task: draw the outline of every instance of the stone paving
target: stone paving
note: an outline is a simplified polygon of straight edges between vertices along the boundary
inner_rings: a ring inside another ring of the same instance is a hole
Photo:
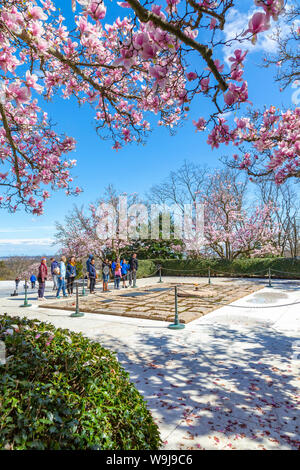
[[[169,322],[112,315],[93,314],[87,313],[82,318],[70,318],[70,311],[38,307],[36,295],[30,294],[29,298],[32,308],[20,308],[23,299],[11,297],[0,298],[1,311],[11,316],[33,318],[81,333],[117,353],[118,360],[130,375],[130,379],[144,397],[159,428],[163,442],[162,450],[280,450],[295,450],[300,448],[300,281],[272,281],[272,288],[268,288],[266,280],[248,280],[249,284],[259,285],[262,289],[209,313],[187,324],[184,330],[168,330]],[[140,279],[137,284],[142,288],[156,288],[157,279]],[[234,283],[237,292],[242,288],[244,280],[220,279],[217,283],[225,285]],[[164,278],[165,284],[180,283],[182,278]],[[194,278],[189,281],[195,283],[204,281]],[[53,299],[53,294],[46,293],[48,300]]]
[[[119,290],[114,290],[104,293],[99,292],[95,295],[90,295],[87,297],[80,297],[80,311],[88,313],[113,315],[146,319],[165,321],[172,321],[174,318],[175,303],[174,296],[174,287],[178,285],[178,311],[179,321],[186,324],[210,312],[220,308],[220,304],[228,304],[262,288],[260,285],[243,281],[239,285],[238,291],[234,282],[225,284],[217,281],[210,285],[204,281],[196,283],[191,283],[187,282],[169,283],[164,283],[162,287],[153,286],[127,290],[123,289]],[[67,300],[59,300],[48,303],[44,303],[39,307],[54,309],[59,309],[73,311],[75,310],[75,299],[74,296]]]

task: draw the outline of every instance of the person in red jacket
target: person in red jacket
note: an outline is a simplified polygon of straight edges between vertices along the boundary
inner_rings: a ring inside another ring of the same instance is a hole
[[[38,278],[39,285],[38,292],[38,300],[46,300],[44,296],[45,288],[45,282],[47,279],[47,271],[46,258],[42,258],[41,263],[39,267]]]

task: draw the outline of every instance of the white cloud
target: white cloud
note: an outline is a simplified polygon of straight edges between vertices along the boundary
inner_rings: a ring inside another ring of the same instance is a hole
[[[226,119],[227,119],[231,116],[233,115],[233,111],[229,111],[224,113],[219,113],[218,116],[219,117]]]
[[[278,22],[271,20],[271,28],[263,33],[258,34],[256,44],[252,44],[252,42],[246,40],[241,43],[234,41],[231,45],[223,47],[224,58],[228,65],[230,65],[228,58],[233,55],[234,50],[237,49],[247,50],[250,52],[261,52],[267,54],[276,53],[277,47],[276,41],[272,39],[278,27],[279,27],[283,36],[287,36],[290,30],[290,26],[286,24],[283,18],[279,18]],[[253,7],[247,12],[243,13],[234,8],[229,11],[226,23],[224,29],[225,40],[229,41],[235,38],[237,34],[239,34],[247,30],[249,21],[255,12],[263,10]],[[299,20],[295,22],[299,25]]]
[[[18,238],[14,239],[0,239],[0,245],[10,245],[25,246],[23,245],[32,246],[36,246],[34,245],[43,246],[51,246],[54,241],[54,239],[48,238],[29,238],[27,239]]]
[[[26,227],[15,229],[17,228],[12,227],[0,228],[0,233],[9,233],[14,234],[12,233],[17,233],[22,232],[20,233],[27,232],[32,232],[37,230],[35,229],[42,230],[53,230],[53,226],[38,226],[38,227],[31,228],[33,227]]]

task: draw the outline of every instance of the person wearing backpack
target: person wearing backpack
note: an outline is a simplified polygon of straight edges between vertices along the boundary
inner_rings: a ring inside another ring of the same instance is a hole
[[[102,264],[102,269],[103,287],[103,292],[109,291],[108,290],[108,283],[109,279],[110,267],[109,261],[110,260],[106,259],[105,260]]]
[[[123,284],[123,288],[127,288],[126,282],[127,278],[128,268],[129,270],[129,265],[128,265],[126,260],[124,258],[121,262],[121,272]]]
[[[69,295],[73,295],[73,288],[74,280],[76,276],[76,268],[75,264],[76,264],[74,256],[72,256],[67,264],[66,271],[67,286],[67,290]]]
[[[93,294],[91,293],[95,294],[95,286],[97,275],[97,274],[95,266],[95,260],[96,259],[92,258],[89,265],[89,271],[90,289],[90,293]]]
[[[51,272],[53,283],[53,290],[57,290],[58,288],[58,277],[60,273],[59,272],[59,263],[54,259],[56,258],[52,258],[50,259],[51,263]]]

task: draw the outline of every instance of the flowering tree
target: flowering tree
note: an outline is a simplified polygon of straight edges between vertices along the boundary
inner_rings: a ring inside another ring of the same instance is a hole
[[[19,271],[18,273],[18,277],[25,280],[25,281],[29,280],[32,274],[36,275],[36,277],[37,277],[39,269],[40,263],[36,263],[33,263],[25,269]]]
[[[223,259],[232,260],[240,256],[248,257],[253,256],[261,256],[267,254],[277,254],[276,238],[278,226],[274,224],[273,217],[273,212],[275,208],[271,203],[257,206],[251,210],[247,210],[244,203],[245,183],[238,181],[236,175],[229,171],[215,172],[210,177],[207,192],[199,192],[199,197],[204,206],[204,245],[207,253],[216,255]]]
[[[293,177],[300,178],[300,107],[284,112],[272,106],[262,113],[258,112],[251,113],[251,118],[235,118],[236,125],[234,129],[230,130],[228,125],[224,122],[217,127],[209,137],[212,148],[218,147],[219,143],[231,141],[239,148],[240,152],[234,154],[234,161],[226,161],[231,167],[248,171],[250,178],[265,177],[271,177],[277,184],[281,184],[289,178]]]
[[[219,114],[231,110],[248,100],[247,83],[243,77],[243,62],[246,56],[238,49],[233,53],[231,70],[226,74],[218,56],[219,49],[236,41],[256,40],[256,35],[270,28],[271,20],[276,20],[283,9],[284,0],[254,0],[260,10],[254,14],[246,31],[237,32],[236,38],[226,42],[222,34],[228,13],[233,6],[233,0],[214,2],[207,0],[168,0],[164,9],[154,2],[132,0],[117,3],[121,10],[129,15],[119,17],[110,25],[105,23],[107,5],[101,0],[72,0],[73,9],[79,8],[74,17],[74,28],[69,30],[62,15],[51,0],[0,0],[0,77],[1,81],[0,104],[0,157],[3,167],[0,177],[5,192],[0,199],[1,206],[14,211],[20,203],[36,214],[42,214],[44,200],[50,197],[44,186],[50,186],[54,189],[64,188],[67,193],[78,193],[81,189],[69,187],[72,182],[69,171],[76,162],[67,160],[63,156],[74,148],[73,138],[58,135],[53,129],[47,115],[38,104],[40,94],[48,101],[61,90],[63,98],[75,97],[80,104],[88,103],[94,107],[97,131],[112,137],[115,150],[129,142],[142,140],[150,127],[146,113],[160,114],[158,124],[172,127],[188,114],[190,100],[201,94],[214,103],[216,112],[195,122],[197,129],[202,130],[209,125],[219,133],[220,119]],[[201,59],[196,71],[191,62],[196,53]]]
[[[213,148],[223,142],[227,143],[231,141],[240,151],[234,155],[234,161],[230,160],[225,161],[229,166],[244,170],[250,175],[250,179],[263,177],[269,180],[274,181],[279,185],[291,177],[300,178],[300,108],[298,107],[300,94],[297,90],[292,97],[292,101],[295,107],[284,111],[277,109],[273,106],[266,108],[263,112],[257,111],[249,112],[247,118],[235,118],[235,127],[230,129],[226,122],[221,122],[219,128],[215,128],[209,137],[208,141]],[[277,53],[264,58],[263,67],[276,66],[277,72],[275,79],[281,86],[280,91],[290,86],[300,89],[300,56],[299,52],[300,26],[299,18],[300,10],[299,5],[290,4],[284,13],[284,18],[288,27],[288,34],[282,32],[278,27],[272,38],[277,47]]]
[[[66,215],[63,223],[57,223],[56,226],[57,232],[55,237],[57,241],[62,248],[61,251],[65,256],[69,257],[74,255],[76,258],[81,260],[91,253],[98,257],[102,257],[103,251],[103,242],[98,240],[97,238],[93,219],[91,218],[90,214],[85,214],[83,209],[76,206],[70,214]]]

